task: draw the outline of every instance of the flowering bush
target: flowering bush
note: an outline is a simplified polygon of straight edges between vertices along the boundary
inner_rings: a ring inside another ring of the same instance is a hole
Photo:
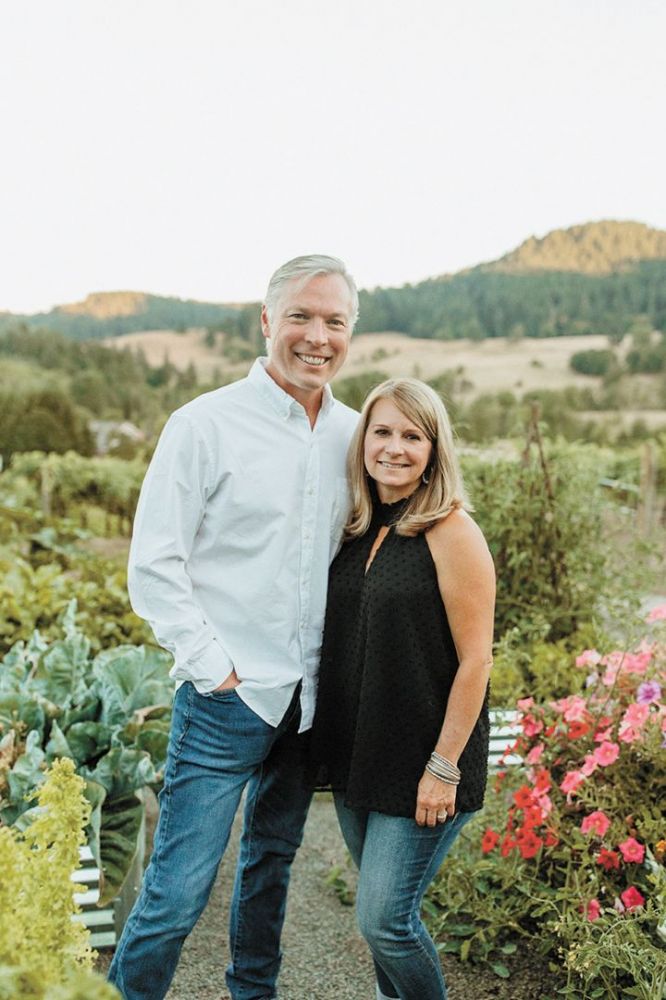
[[[84,830],[91,808],[84,796],[85,783],[74,771],[74,763],[68,759],[54,761],[36,795],[39,807],[24,817],[27,824],[24,831],[0,825],[0,911],[4,916],[0,924],[0,1000],[112,1000],[120,995],[91,970],[94,953],[90,950],[88,930],[71,918],[77,909],[74,898],[76,888],[70,875],[79,866],[78,849],[84,842]]]
[[[508,931],[533,935],[544,951],[563,956],[569,996],[630,997],[652,1000],[666,996],[666,821],[663,807],[666,800],[665,754],[666,710],[663,694],[666,677],[666,645],[655,638],[645,639],[633,650],[602,653],[589,649],[576,658],[576,665],[586,676],[582,694],[565,696],[538,706],[531,697],[519,700],[521,734],[512,752],[519,754],[525,764],[498,772],[494,789],[498,795],[480,831],[480,856],[467,867],[468,891],[481,877],[490,893],[510,892],[514,904],[508,921],[506,907],[479,924],[470,901],[466,904],[474,925],[468,955],[481,930],[486,945],[500,946]],[[652,623],[666,617],[666,606],[651,613]]]

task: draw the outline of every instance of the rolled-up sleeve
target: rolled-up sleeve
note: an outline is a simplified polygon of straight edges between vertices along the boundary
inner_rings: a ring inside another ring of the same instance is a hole
[[[170,418],[163,431],[143,484],[136,513],[128,567],[128,589],[133,610],[149,623],[158,642],[173,654],[175,662],[171,675],[178,681],[191,680],[200,692],[207,693],[220,685],[234,667],[232,662],[196,600],[186,566],[203,519],[213,474],[212,460],[205,442],[187,417],[178,412]]]

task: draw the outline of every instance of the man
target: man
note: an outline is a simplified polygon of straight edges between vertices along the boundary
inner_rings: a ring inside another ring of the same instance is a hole
[[[271,278],[261,318],[269,357],[256,360],[247,378],[193,400],[172,415],[164,429],[141,491],[130,554],[129,587],[133,608],[150,623],[159,642],[173,653],[176,690],[169,748],[153,854],[142,889],[117,948],[109,976],[127,1000],[161,1000],[168,990],[183,942],[206,905],[242,793],[247,786],[243,833],[231,907],[231,961],[226,974],[232,1000],[274,999],[280,962],[279,944],[291,862],[300,843],[311,794],[304,779],[304,734],[312,723],[329,564],[338,546],[347,511],[346,452],[358,415],[333,399],[328,383],[344,362],[358,307],[357,291],[341,260],[312,255],[287,262]]]

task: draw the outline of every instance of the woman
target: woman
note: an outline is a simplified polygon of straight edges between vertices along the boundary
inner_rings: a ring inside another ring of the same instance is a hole
[[[317,710],[313,730],[313,754],[332,789],[342,833],[359,872],[356,914],[375,961],[378,1000],[442,1000],[447,994],[437,951],[419,916],[421,898],[462,827],[482,804],[486,778],[488,727],[486,695],[491,659],[494,600],[494,569],[483,535],[465,510],[466,501],[446,409],[434,390],[418,380],[405,378],[386,381],[369,394],[349,453],[352,508],[343,545],[331,568]]]

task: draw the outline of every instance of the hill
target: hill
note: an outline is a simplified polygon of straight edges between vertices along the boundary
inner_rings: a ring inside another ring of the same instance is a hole
[[[497,261],[480,264],[464,271],[397,288],[378,288],[361,292],[359,332],[395,331],[413,337],[439,340],[604,335],[619,339],[641,315],[655,328],[666,332],[666,232],[635,222],[601,221],[553,231],[542,238],[531,237]],[[26,326],[50,328],[76,339],[97,339],[150,330],[183,330],[197,326],[223,331],[256,349],[261,343],[258,304],[217,304],[150,295],[142,292],[91,293],[83,302],[60,306],[46,313],[20,317],[0,313],[0,331],[22,319]]]
[[[151,329],[185,329],[198,326],[219,326],[229,321],[236,326],[241,308],[235,306],[153,295],[141,292],[121,291],[92,293],[81,302],[58,306],[48,312],[30,315],[0,314],[0,331],[20,322],[31,328],[43,328],[62,333],[76,340],[97,339]]]
[[[446,275],[416,284],[361,293],[360,332],[395,330],[414,336],[446,340],[464,338],[479,340],[489,337],[553,337],[567,335],[603,334],[620,339],[639,316],[645,316],[654,328],[666,331],[666,232],[637,223],[605,221],[554,231],[542,239],[530,238],[506,256],[453,275]]]
[[[608,274],[646,260],[666,260],[666,231],[653,229],[644,224],[635,222],[602,221],[553,231],[541,239],[531,236],[517,248],[496,261],[480,266],[480,270],[510,273],[528,273],[538,271],[566,271],[584,274]]]

